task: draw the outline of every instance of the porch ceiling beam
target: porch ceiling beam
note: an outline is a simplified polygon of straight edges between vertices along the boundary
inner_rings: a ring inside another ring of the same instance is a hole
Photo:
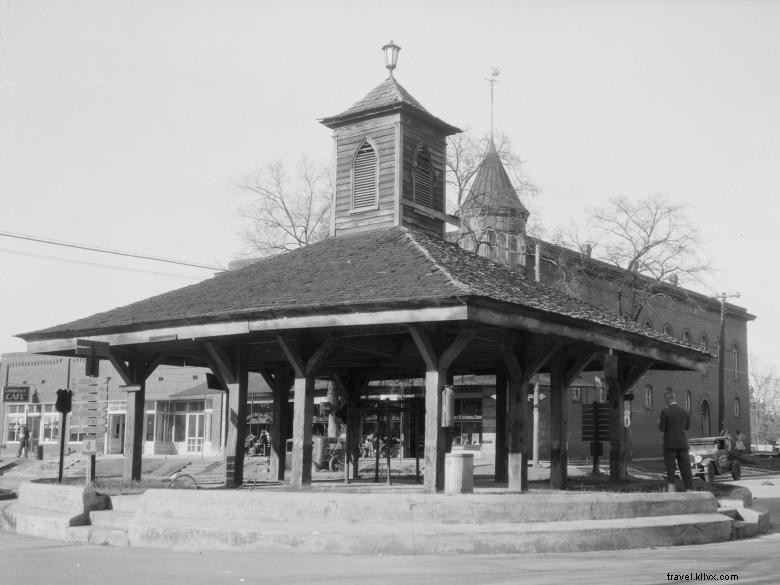
[[[126,363],[117,356],[110,348],[108,351],[107,359],[119,374],[125,385],[131,385],[137,383]]]
[[[474,338],[478,332],[473,329],[466,329],[460,331],[455,338],[445,350],[442,354],[439,360],[439,368],[445,369],[449,369],[457,358]]]
[[[236,384],[238,381],[236,374],[236,370],[233,362],[221,346],[213,342],[206,342],[204,345],[208,355],[210,364],[214,373],[220,380],[225,387],[229,385]]]
[[[591,327],[577,327],[567,324],[551,322],[530,316],[504,312],[485,307],[469,306],[469,320],[487,324],[519,329],[546,335],[551,335],[594,344],[601,347],[651,359],[656,362],[663,362],[679,366],[689,370],[702,371],[704,366],[710,361],[706,356],[699,357],[695,350],[687,351],[681,347],[679,353],[653,345],[653,340],[648,338],[646,345],[626,338],[627,334],[619,331],[609,332]]]
[[[566,370],[564,374],[563,381],[564,388],[565,387],[569,386],[575,378],[581,374],[582,372],[596,356],[597,352],[583,352],[575,355],[573,361]]]
[[[52,339],[33,340],[27,341],[28,351],[32,353],[61,353],[72,356],[75,351],[77,339],[82,339],[108,343],[112,346],[143,345],[161,339],[167,339],[170,348],[176,347],[182,342],[189,340],[245,335],[256,332],[273,332],[300,329],[359,327],[389,325],[401,325],[405,329],[401,333],[406,331],[406,324],[435,322],[464,321],[469,317],[466,305],[453,306],[357,312],[353,311],[335,314],[244,320],[193,325],[173,325],[161,327],[154,327],[138,331],[109,333]]]
[[[308,359],[305,359],[296,343],[291,339],[282,335],[278,335],[277,339],[284,353],[294,370],[297,378],[302,378],[314,376],[334,349],[337,340],[334,338],[328,338],[319,345]]]

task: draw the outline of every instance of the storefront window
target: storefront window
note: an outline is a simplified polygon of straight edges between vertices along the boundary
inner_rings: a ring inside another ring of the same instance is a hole
[[[6,442],[18,442],[20,437],[21,430],[25,422],[25,405],[21,404],[7,404],[5,409],[6,413],[5,425],[4,426],[6,430]]]
[[[481,445],[482,441],[482,397],[459,398],[455,396],[455,407],[453,437],[454,444],[467,446],[468,445]]]
[[[42,422],[41,442],[53,443],[54,442],[59,442],[61,414],[56,411],[53,404],[45,404],[44,407]]]

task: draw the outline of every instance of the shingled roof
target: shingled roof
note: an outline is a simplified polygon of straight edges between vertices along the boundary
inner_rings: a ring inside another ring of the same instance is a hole
[[[485,156],[479,166],[468,195],[463,205],[464,210],[476,209],[480,210],[485,208],[496,211],[508,210],[512,213],[526,217],[530,214],[521,202],[501,160],[494,143],[491,138]]]
[[[649,330],[571,297],[551,287],[525,278],[522,274],[446,242],[404,227],[393,227],[328,239],[300,249],[262,260],[238,270],[220,273],[205,281],[68,323],[18,335],[27,341],[64,338],[113,332],[138,331],[164,326],[225,322],[233,320],[275,318],[283,316],[327,314],[346,311],[375,310],[397,307],[417,307],[461,304],[477,298],[502,302],[555,318],[573,319],[583,324],[595,324],[688,347],[680,341]]]
[[[461,130],[432,115],[393,77],[388,77],[363,98],[344,111],[339,114],[321,119],[321,123],[328,127],[333,128],[350,121],[394,110],[406,110],[419,115],[441,127],[449,134],[459,133]]]

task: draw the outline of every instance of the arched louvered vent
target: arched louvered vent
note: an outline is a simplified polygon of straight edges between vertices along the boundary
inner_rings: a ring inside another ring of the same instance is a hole
[[[352,205],[353,209],[376,208],[377,204],[377,156],[375,150],[368,142],[364,142],[358,150],[355,156],[353,166],[353,198]]]
[[[418,203],[428,207],[432,207],[432,172],[430,156],[426,147],[422,144],[416,151],[413,167],[413,184],[414,200]]]

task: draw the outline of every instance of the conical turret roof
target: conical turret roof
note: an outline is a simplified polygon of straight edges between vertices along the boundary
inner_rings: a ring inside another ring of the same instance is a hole
[[[494,142],[491,138],[485,156],[479,166],[468,195],[463,205],[464,209],[487,208],[493,210],[509,211],[513,214],[520,215],[527,217],[530,213],[521,202],[496,149]]]

